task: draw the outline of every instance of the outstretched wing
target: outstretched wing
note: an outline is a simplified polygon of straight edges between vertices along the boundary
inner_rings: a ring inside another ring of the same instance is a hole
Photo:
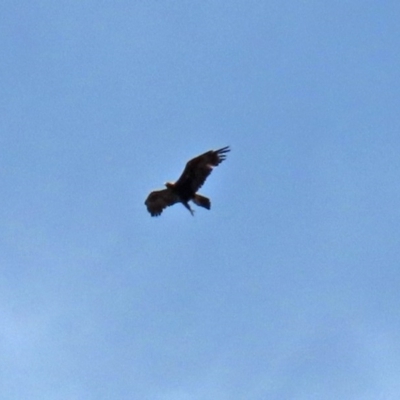
[[[188,162],[180,178],[175,182],[175,186],[184,192],[196,193],[203,184],[212,171],[213,167],[218,166],[226,157],[226,153],[230,151],[229,145],[225,147],[214,151],[212,150],[194,158]]]
[[[179,200],[178,196],[173,193],[170,189],[162,189],[164,190],[154,191],[150,193],[145,202],[147,209],[152,216],[159,216],[165,208],[174,204],[178,202]]]

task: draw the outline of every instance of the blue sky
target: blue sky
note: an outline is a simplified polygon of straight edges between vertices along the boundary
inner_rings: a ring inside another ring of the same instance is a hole
[[[109,399],[168,400],[317,399],[392,400],[400,398],[400,240],[400,52],[400,4],[393,1],[115,1],[4,1],[0,6],[1,207],[0,246],[0,391],[4,400],[102,400]],[[212,211],[197,208],[194,218],[180,204],[166,210],[160,218],[151,218],[143,203],[148,193],[179,177],[186,161],[202,152],[228,145],[233,149],[226,161],[215,170],[200,192],[212,198]]]

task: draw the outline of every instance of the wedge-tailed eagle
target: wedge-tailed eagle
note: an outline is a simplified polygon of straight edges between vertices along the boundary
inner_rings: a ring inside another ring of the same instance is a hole
[[[217,166],[226,159],[226,155],[230,150],[229,146],[216,150],[211,150],[190,160],[178,180],[174,183],[165,183],[166,189],[151,192],[147,198],[145,204],[151,216],[159,216],[165,208],[179,202],[183,204],[193,216],[194,212],[189,205],[189,200],[198,206],[205,208],[209,210],[211,206],[210,199],[197,193],[196,193],[203,184],[212,171],[213,167]]]

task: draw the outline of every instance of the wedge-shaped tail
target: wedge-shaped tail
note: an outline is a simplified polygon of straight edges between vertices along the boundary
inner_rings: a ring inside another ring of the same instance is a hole
[[[192,200],[196,205],[207,209],[210,210],[211,204],[210,200],[206,197],[199,194],[195,194],[194,198]]]

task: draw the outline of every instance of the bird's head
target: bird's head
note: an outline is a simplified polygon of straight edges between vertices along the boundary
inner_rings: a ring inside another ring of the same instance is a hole
[[[168,182],[166,182],[165,185],[168,189],[170,189],[174,188],[174,183]]]

